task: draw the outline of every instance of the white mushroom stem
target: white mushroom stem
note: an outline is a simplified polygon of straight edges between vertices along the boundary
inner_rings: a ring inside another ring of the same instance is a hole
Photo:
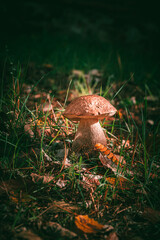
[[[77,152],[83,149],[88,151],[93,150],[96,143],[100,143],[104,145],[106,145],[106,138],[99,122],[98,119],[94,119],[88,118],[89,119],[84,118],[86,119],[81,119],[79,125],[73,142],[72,149],[75,152]]]

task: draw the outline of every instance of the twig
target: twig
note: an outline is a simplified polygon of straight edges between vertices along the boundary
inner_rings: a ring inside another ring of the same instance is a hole
[[[96,207],[95,201],[92,194],[94,191],[92,187],[91,186],[91,190],[90,195],[94,206],[96,213],[98,211],[97,206]]]
[[[67,156],[67,150],[65,141],[63,139],[64,143],[65,151],[63,162],[63,164],[60,170],[60,173],[62,171],[65,165]]]
[[[63,210],[76,216],[78,215],[78,214],[66,209],[64,209],[64,208],[59,206],[55,204],[52,205],[38,215],[37,218],[39,217],[52,208],[55,207],[59,208]]]
[[[117,212],[117,214],[118,214],[131,208],[131,206],[128,207]]]

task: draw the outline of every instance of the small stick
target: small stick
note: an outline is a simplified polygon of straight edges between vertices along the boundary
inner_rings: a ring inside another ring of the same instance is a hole
[[[59,206],[55,204],[52,204],[52,205],[39,214],[37,217],[39,217],[49,210],[53,207],[54,207],[54,206],[63,210],[76,216],[78,215],[78,214],[66,209],[64,209],[64,208]]]
[[[92,187],[91,186],[91,190],[90,195],[94,206],[96,213],[98,211],[97,206],[96,207],[95,201],[92,194],[94,191]]]
[[[64,140],[65,153],[64,155],[63,164],[61,168],[60,173],[62,171],[65,165],[66,160],[67,156],[67,150],[65,141]]]

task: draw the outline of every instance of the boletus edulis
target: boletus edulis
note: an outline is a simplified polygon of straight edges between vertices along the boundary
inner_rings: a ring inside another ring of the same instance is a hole
[[[64,116],[72,121],[80,121],[72,146],[72,151],[77,152],[78,152],[82,149],[85,151],[90,152],[88,151],[93,150],[96,143],[100,143],[104,145],[106,145],[106,138],[103,130],[100,125],[99,120],[101,120],[108,117],[108,116],[112,116],[117,112],[116,108],[112,106],[110,102],[103,97],[96,95],[84,95],[86,96],[82,96],[75,99],[68,105],[63,114]]]

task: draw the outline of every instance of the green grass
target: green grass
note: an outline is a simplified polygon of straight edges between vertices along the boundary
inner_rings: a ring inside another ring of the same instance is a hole
[[[9,50],[9,56],[13,56],[18,61],[28,64],[30,62],[34,62],[39,65],[40,64],[49,63],[53,65],[52,77],[60,74],[58,81],[61,86],[65,85],[64,76],[74,69],[78,69],[84,71],[85,73],[93,69],[98,69],[103,72],[103,86],[105,87],[107,83],[110,84],[114,80],[118,82],[130,79],[130,76],[133,74],[134,83],[144,90],[145,83],[151,91],[154,96],[159,94],[158,86],[159,82],[158,80],[159,76],[158,72],[159,66],[157,59],[152,56],[152,52],[147,52],[147,56],[144,57],[143,50],[137,51],[129,45],[124,46],[120,43],[116,46],[114,42],[101,42],[97,39],[81,38],[72,34],[66,34],[65,36],[61,33],[54,35],[46,33],[39,35],[21,35],[17,38],[12,39],[6,43]],[[2,49],[3,56],[7,53]],[[150,61],[151,57],[153,61]]]
[[[62,200],[78,208],[72,211],[78,214],[88,215],[105,224],[109,221],[123,240],[127,219],[131,219],[131,233],[149,240],[155,230],[155,240],[158,235],[158,228],[159,220],[154,224],[142,216],[145,209],[149,207],[157,211],[160,209],[159,200],[159,161],[160,157],[159,144],[159,132],[160,120],[158,115],[155,111],[158,107],[159,100],[149,101],[146,97],[159,97],[158,78],[158,64],[155,58],[151,63],[141,52],[137,55],[134,48],[116,46],[109,43],[100,42],[95,39],[90,40],[68,35],[35,35],[28,36],[27,42],[25,35],[7,42],[8,47],[11,51],[4,60],[2,65],[0,115],[0,142],[1,146],[0,155],[1,159],[0,171],[2,172],[1,183],[5,188],[2,195],[2,222],[6,220],[6,226],[2,226],[2,234],[14,237],[15,232],[20,231],[23,226],[43,235],[42,221],[54,221],[71,230],[75,230],[72,216],[66,211],[58,211],[49,207],[54,200],[58,202]],[[65,146],[70,150],[77,125],[62,118],[63,106],[67,106],[70,92],[81,94],[88,94],[90,89],[92,93],[97,93],[113,101],[115,106],[122,111],[122,118],[116,116],[115,120],[108,123],[102,123],[108,137],[108,145],[113,152],[123,157],[126,163],[121,174],[119,165],[116,174],[100,165],[100,161],[97,153],[87,156],[83,154],[77,157],[73,154],[68,156],[71,166],[66,168],[62,164],[64,157]],[[52,112],[44,112],[38,107],[42,100],[36,101],[32,99],[37,93],[50,94],[50,99],[58,99],[62,107],[55,107],[56,121]],[[101,176],[98,186],[83,185],[84,167],[88,170],[84,173]],[[94,81],[89,83],[89,88],[85,76],[92,68],[100,71],[102,75],[96,86]],[[119,184],[122,174],[127,181],[127,188],[121,188]],[[40,176],[53,176],[54,180],[45,184]],[[82,70],[82,76],[76,77],[71,74],[72,69]],[[28,84],[31,88],[31,92],[24,95],[23,83]],[[25,124],[29,124],[33,133],[33,137],[24,130]],[[44,69],[43,64],[51,63],[54,67],[49,71]],[[65,184],[62,188],[55,183],[64,178]],[[115,185],[109,181],[108,177],[115,177]],[[64,98],[58,91],[66,89]],[[53,78],[53,84],[48,87],[49,78]],[[129,140],[129,148],[125,148],[123,144]],[[47,134],[46,127],[50,128],[51,134]],[[32,173],[37,174],[37,179],[32,178]],[[153,120],[154,124],[150,125],[147,120]],[[44,238],[50,235],[46,232]],[[131,97],[135,97],[135,104]],[[132,222],[136,221],[136,227]],[[7,180],[11,181],[9,186]]]

